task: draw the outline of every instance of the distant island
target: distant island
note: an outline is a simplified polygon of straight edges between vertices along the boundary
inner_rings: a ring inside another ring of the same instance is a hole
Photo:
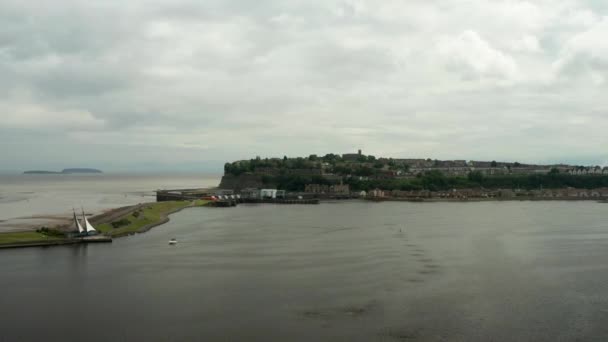
[[[29,170],[24,172],[23,174],[99,174],[103,173],[101,170],[89,168],[66,168],[68,169],[64,169],[60,172],[53,171],[39,170]]]

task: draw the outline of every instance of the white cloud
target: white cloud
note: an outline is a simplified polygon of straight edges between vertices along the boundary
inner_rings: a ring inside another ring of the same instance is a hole
[[[593,79],[595,84],[602,83],[603,75],[608,75],[608,17],[604,17],[603,20],[592,26],[589,29],[574,36],[566,43],[560,52],[559,59],[553,64],[558,73],[565,74],[569,76],[578,76],[582,74],[587,75]]]
[[[486,77],[510,81],[516,80],[519,76],[519,72],[518,67],[514,59],[502,52],[492,47],[487,41],[483,40],[477,32],[468,30],[455,37],[445,38],[440,41],[438,45],[438,50],[444,59],[446,64],[449,69],[461,73],[466,79],[477,79]]]
[[[510,45],[511,50],[519,52],[530,53],[538,53],[542,51],[538,40],[536,36],[530,35],[525,35],[518,39],[512,41]]]
[[[104,121],[94,117],[90,112],[72,109],[62,110],[53,109],[34,104],[11,104],[13,105],[0,104],[0,110],[3,114],[0,123],[0,128],[11,128],[53,130],[63,129],[68,130],[74,129],[85,130],[97,130],[104,127]]]

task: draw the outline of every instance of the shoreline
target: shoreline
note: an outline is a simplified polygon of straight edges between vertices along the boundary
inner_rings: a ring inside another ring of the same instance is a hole
[[[90,222],[98,228],[99,234],[96,239],[78,238],[62,238],[45,235],[36,231],[5,232],[0,234],[0,249],[36,247],[45,247],[100,242],[110,242],[114,238],[119,238],[144,233],[154,228],[170,222],[170,215],[177,213],[185,209],[192,208],[210,206],[210,201],[195,200],[191,201],[150,202],[111,209],[89,218]],[[443,203],[462,203],[530,201],[535,202],[549,201],[553,202],[562,201],[569,202],[582,201],[587,202],[594,201],[598,203],[608,203],[607,198],[559,197],[527,197],[494,198],[389,198],[391,197],[340,199],[319,199],[319,203],[328,202],[340,202],[361,201],[378,202]],[[142,212],[147,211],[158,216],[148,223],[137,225],[138,222],[132,222],[124,227],[111,228],[111,224],[124,219],[130,218],[135,221],[134,216],[135,212]],[[6,242],[2,242],[4,236],[19,236],[20,234],[27,235],[37,235],[33,238]],[[62,224],[52,227],[53,230],[67,232],[71,225]],[[161,210],[165,205],[167,210]]]
[[[502,198],[498,197],[490,198],[393,198],[389,197],[369,198],[365,198],[366,201],[379,202],[413,202],[424,203],[447,202],[505,202],[518,201],[523,202],[527,201],[538,202],[547,201],[552,202],[556,201],[575,202],[579,201],[586,202],[594,201],[600,203],[608,203],[608,199],[601,197],[595,197],[597,198],[589,197],[585,198],[581,197],[538,197],[523,196],[519,197],[506,197]]]
[[[208,205],[208,201],[179,201],[174,202],[154,202],[144,203],[136,205],[111,209],[103,213],[89,218],[90,222],[96,225],[100,234],[85,238],[80,237],[74,238],[48,236],[42,233],[35,231],[31,231],[7,233],[0,233],[0,249],[55,246],[85,243],[90,243],[111,242],[113,238],[118,238],[146,232],[153,228],[164,224],[170,221],[170,215],[188,208],[204,207]],[[111,228],[111,224],[131,217],[133,221],[123,227]],[[70,226],[58,225],[51,228],[54,230],[67,232]],[[137,220],[140,214],[133,216],[136,212],[143,213],[142,218]],[[140,223],[145,220],[151,221],[141,225]],[[9,242],[2,242],[3,238]]]

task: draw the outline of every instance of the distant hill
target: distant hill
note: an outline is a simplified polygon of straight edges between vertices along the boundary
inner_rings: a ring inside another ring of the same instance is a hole
[[[36,170],[31,170],[29,171],[25,171],[24,174],[61,174],[61,172],[50,171]]]
[[[60,172],[53,171],[39,170],[33,170],[25,171],[24,174],[98,174],[103,173],[101,170],[88,168],[69,168],[65,169]]]
[[[66,169],[65,169],[60,172],[64,174],[83,173],[103,173],[101,170],[89,168],[70,168]]]

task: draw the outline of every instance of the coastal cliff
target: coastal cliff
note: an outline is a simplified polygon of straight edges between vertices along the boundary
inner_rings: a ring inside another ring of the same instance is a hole
[[[229,174],[225,174],[222,178],[220,183],[219,188],[224,189],[232,189],[236,191],[239,191],[246,188],[262,188],[264,185],[262,178],[262,175],[246,173],[245,174],[235,175]]]

